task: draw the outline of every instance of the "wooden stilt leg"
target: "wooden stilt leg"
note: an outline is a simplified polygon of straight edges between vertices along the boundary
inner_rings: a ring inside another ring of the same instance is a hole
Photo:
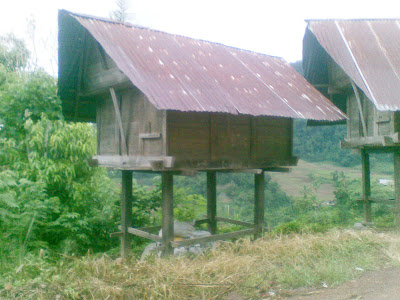
[[[395,195],[397,211],[398,219],[398,224],[400,224],[400,148],[396,147],[395,149],[394,147],[394,171],[395,191]]]
[[[263,172],[259,174],[255,174],[255,195],[254,216],[254,222],[256,227],[257,233],[255,234],[255,238],[260,238],[262,235],[263,230],[264,226],[264,218],[265,198],[264,187],[265,183],[264,176],[264,172]]]
[[[126,260],[131,250],[131,237],[127,230],[132,226],[132,171],[122,171],[122,184],[121,207],[121,227],[122,231],[121,242],[121,257]]]
[[[216,201],[216,172],[214,171],[207,171],[207,208],[208,228],[209,232],[214,235],[217,231],[217,227],[216,214],[217,210]]]
[[[173,249],[171,243],[174,238],[174,228],[173,223],[174,219],[173,214],[173,175],[168,172],[162,172],[161,177],[162,175],[162,237],[162,243],[164,247],[162,254],[164,256],[168,255],[173,254]]]
[[[362,173],[362,194],[364,202],[365,222],[369,223],[370,222],[372,221],[371,208],[371,203],[369,199],[371,195],[370,169],[370,166],[369,153],[364,149],[361,150]]]

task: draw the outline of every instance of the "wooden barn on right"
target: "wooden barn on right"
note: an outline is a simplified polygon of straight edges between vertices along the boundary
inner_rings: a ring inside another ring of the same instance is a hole
[[[371,222],[371,203],[381,201],[388,201],[383,199],[375,199],[371,197],[370,170],[369,154],[375,152],[393,153],[394,157],[395,190],[398,215],[400,221],[400,142],[399,138],[400,124],[400,19],[373,19],[369,20],[309,20],[303,42],[303,65],[305,77],[309,82],[326,96],[348,116],[347,127],[347,136],[341,143],[341,148],[360,149],[362,161],[363,192],[362,199],[364,203],[366,222]]]

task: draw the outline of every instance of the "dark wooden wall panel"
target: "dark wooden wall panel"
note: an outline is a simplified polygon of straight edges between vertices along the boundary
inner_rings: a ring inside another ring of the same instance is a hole
[[[255,124],[255,136],[256,138],[254,150],[254,159],[257,161],[281,161],[290,160],[292,156],[292,129],[291,131],[292,120],[283,118],[266,118],[264,117],[256,119]]]
[[[167,117],[167,127],[169,155],[176,157],[177,160],[190,160],[194,161],[209,160],[210,156],[210,137],[209,114],[184,113],[176,112],[168,112]]]
[[[244,168],[265,167],[272,166],[274,162],[288,164],[292,158],[292,120],[284,118],[237,116],[225,114],[168,112],[167,122],[169,155],[174,156],[177,162],[185,162],[184,166],[221,167],[233,167]]]
[[[250,146],[251,132],[250,117],[246,116],[235,116],[223,114],[219,115],[214,115],[211,117],[212,129],[212,136],[213,144],[211,147],[211,152],[212,160],[219,160],[242,161],[246,162],[250,160]]]

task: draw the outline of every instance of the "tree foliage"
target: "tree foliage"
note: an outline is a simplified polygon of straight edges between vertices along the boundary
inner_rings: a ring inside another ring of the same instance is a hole
[[[12,34],[9,34],[4,36],[0,36],[0,65],[8,72],[14,72],[21,71],[27,66],[29,57],[29,52],[26,47],[23,41],[18,39]]]
[[[24,122],[28,117],[34,121],[38,121],[44,112],[50,119],[61,119],[61,104],[57,96],[57,91],[56,80],[41,70],[34,72],[23,71],[27,64],[29,52],[25,47],[23,42],[11,36],[0,37],[0,123],[2,126],[1,135],[4,137],[22,138]]]
[[[2,127],[0,131],[0,219],[1,249],[11,254],[41,247],[59,251],[81,253],[89,248],[97,251],[109,249],[112,245],[109,238],[109,233],[117,230],[118,192],[115,184],[108,178],[105,170],[100,168],[90,168],[86,160],[94,155],[96,150],[95,129],[91,124],[70,124],[62,121],[61,106],[57,93],[56,81],[43,71],[31,72],[24,70],[27,58],[24,53],[28,53],[22,42],[12,38],[4,39],[0,40],[1,59],[0,64],[0,123]]]
[[[117,9],[113,11],[112,10],[111,16],[110,14],[111,19],[122,22],[125,22],[127,17],[128,4],[126,0],[116,0]]]
[[[1,173],[3,185],[2,196],[0,206],[9,212],[5,219],[0,219],[0,230],[9,234],[9,239],[16,239],[21,240],[21,235],[28,232],[28,226],[32,226],[30,234],[32,240],[39,241],[43,247],[53,248],[62,247],[64,251],[70,251],[81,252],[91,248],[95,250],[108,249],[110,245],[108,233],[116,229],[116,210],[118,198],[118,192],[115,186],[107,176],[105,170],[98,168],[90,168],[86,160],[94,154],[95,148],[94,128],[88,124],[68,124],[62,121],[51,121],[44,117],[35,123],[29,118],[25,123],[26,138],[18,143],[14,140],[3,138],[1,147],[0,160],[6,170]],[[9,227],[11,218],[18,220],[16,228],[22,232],[13,234]]]

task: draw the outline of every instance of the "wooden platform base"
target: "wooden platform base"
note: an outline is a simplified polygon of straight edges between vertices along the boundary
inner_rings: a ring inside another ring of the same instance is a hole
[[[247,222],[231,219],[220,217],[216,217],[216,221],[223,222],[246,227],[250,227],[250,229],[246,229],[232,232],[219,234],[191,239],[187,239],[180,241],[175,241],[171,242],[172,248],[187,247],[193,245],[205,243],[231,239],[238,238],[248,235],[252,235],[258,233],[258,229],[257,229],[255,224]],[[132,235],[138,236],[157,242],[162,243],[162,237],[153,233],[160,230],[162,226],[151,226],[153,227],[138,228],[128,227],[127,232]],[[194,223],[196,225],[207,223],[207,219],[195,220]],[[112,236],[122,236],[124,232],[117,232],[110,235]],[[123,227],[119,226],[119,230]],[[160,246],[164,248],[163,245]]]
[[[173,180],[174,172],[168,171],[161,172],[162,202],[161,200],[162,214],[162,225],[142,228],[132,228],[132,170],[122,170],[122,190],[121,217],[122,223],[120,227],[121,232],[113,233],[112,236],[120,236],[121,240],[121,257],[126,258],[129,252],[131,245],[131,236],[135,235],[158,242],[162,244],[162,255],[169,255],[173,253],[173,248],[223,240],[242,237],[248,235],[254,235],[255,239],[261,237],[264,230],[264,212],[265,206],[264,181],[264,170],[260,170],[254,173],[254,223],[246,222],[217,216],[217,194],[216,190],[217,184],[217,171],[213,170],[207,171],[207,218],[195,221],[195,225],[206,224],[212,236],[202,237],[180,241],[174,241],[173,191]],[[217,234],[217,222],[224,222],[249,228],[247,229],[227,233]],[[162,237],[156,234],[161,228],[163,233]]]

